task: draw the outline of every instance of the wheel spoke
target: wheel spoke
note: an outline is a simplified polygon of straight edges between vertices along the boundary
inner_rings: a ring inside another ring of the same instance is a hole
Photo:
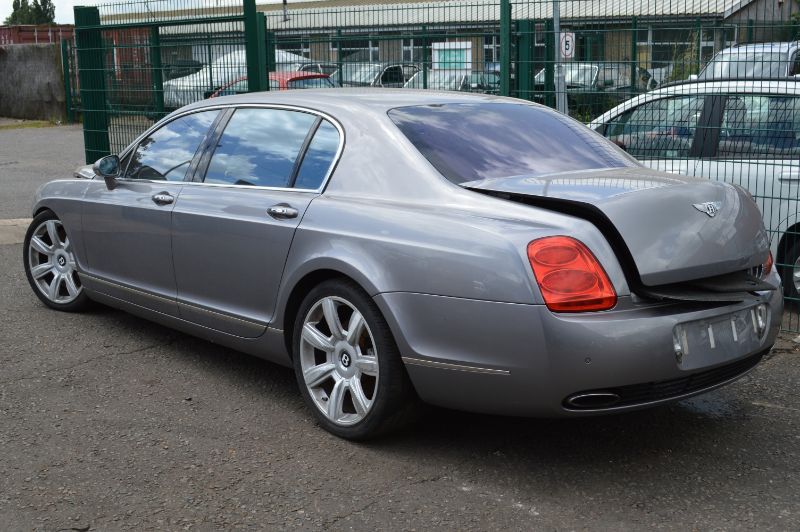
[[[46,244],[41,238],[37,236],[33,236],[31,239],[30,246],[35,250],[40,253],[47,255],[52,255],[54,251],[53,247]]]
[[[318,386],[330,377],[336,366],[332,363],[328,362],[310,368],[304,372],[303,376],[307,386],[311,388]]]
[[[359,337],[363,328],[364,322],[363,316],[356,310],[354,310],[350,318],[346,335],[346,341],[351,345],[356,345]]]
[[[52,270],[52,265],[49,263],[43,263],[38,265],[30,268],[31,274],[34,279],[39,279]]]
[[[51,301],[55,301],[58,297],[59,289],[62,279],[62,274],[55,274],[51,282],[48,287],[48,297]]]
[[[57,229],[55,220],[48,220],[46,223],[47,232],[53,246],[56,247],[61,247],[61,243],[57,233]]]
[[[349,382],[349,388],[352,401],[358,415],[363,416],[367,411],[369,407],[369,400],[365,395],[360,380],[356,377],[352,377]]]
[[[328,416],[331,420],[336,421],[343,415],[343,404],[346,391],[348,387],[348,381],[344,379],[340,379],[335,384],[328,398]]]
[[[338,315],[336,308],[336,304],[333,298],[327,297],[322,302],[322,307],[326,322],[334,339],[340,340],[344,338],[343,330]]]
[[[333,351],[333,343],[311,323],[306,323],[303,328],[302,333],[302,338],[314,347],[323,351],[328,352]]]
[[[79,289],[74,280],[72,272],[63,275],[66,288],[70,296],[73,297],[77,295],[79,291]]]
[[[378,365],[377,358],[373,356],[359,356],[355,362],[357,368],[363,373],[372,376],[378,376]]]

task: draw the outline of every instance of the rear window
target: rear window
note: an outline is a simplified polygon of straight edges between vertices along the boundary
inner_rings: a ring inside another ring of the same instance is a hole
[[[607,140],[578,122],[544,107],[522,104],[498,103],[467,103],[405,107],[389,110],[389,116],[403,133],[440,173],[454,183],[515,176],[539,176],[548,174],[583,170],[637,166],[636,161]]]

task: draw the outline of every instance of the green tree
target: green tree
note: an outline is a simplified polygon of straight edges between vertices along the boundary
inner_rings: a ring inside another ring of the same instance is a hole
[[[7,25],[36,24],[50,24],[54,22],[55,12],[55,7],[52,0],[33,0],[32,4],[27,0],[13,0],[12,5],[12,13],[3,21]]]

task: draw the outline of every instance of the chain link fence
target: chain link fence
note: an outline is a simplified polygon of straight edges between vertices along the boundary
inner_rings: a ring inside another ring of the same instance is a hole
[[[488,0],[457,0],[397,3],[358,0],[329,2],[329,7],[256,3],[252,0],[153,0],[102,5],[98,8],[76,8],[76,46],[64,46],[74,112],[83,116],[87,162],[120,150],[171,110],[201,99],[244,92],[309,88],[370,87],[460,91],[516,97],[553,107],[587,124],[652,168],[735,183],[749,190],[760,206],[771,237],[775,263],[783,275],[789,307],[784,327],[798,332],[800,323],[794,309],[800,287],[800,217],[797,210],[800,179],[800,103],[797,80],[800,73],[800,3],[796,0]]]

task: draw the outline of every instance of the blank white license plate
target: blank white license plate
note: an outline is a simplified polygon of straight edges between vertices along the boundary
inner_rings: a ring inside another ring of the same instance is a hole
[[[757,318],[755,306],[737,312],[704,320],[683,323],[675,326],[673,336],[678,364],[681,369],[693,369],[717,364],[740,357],[756,350],[760,347],[760,340],[757,333]]]

